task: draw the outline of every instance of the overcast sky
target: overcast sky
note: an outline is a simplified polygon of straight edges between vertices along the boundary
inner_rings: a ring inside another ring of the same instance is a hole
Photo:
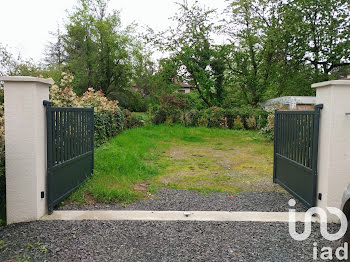
[[[76,0],[1,0],[0,19],[0,43],[9,47],[12,52],[16,54],[20,53],[25,58],[32,58],[37,61],[43,57],[45,46],[50,37],[49,32],[56,30],[58,24],[63,25],[64,21],[67,16],[66,10],[71,10],[76,4]],[[168,18],[174,15],[177,9],[176,0],[110,0],[109,9],[121,10],[121,20],[124,25],[130,24],[134,21],[141,25],[147,25],[156,30],[166,29],[171,23]],[[216,8],[221,11],[226,7],[225,0],[198,0],[209,8]],[[187,0],[189,3],[194,0]]]

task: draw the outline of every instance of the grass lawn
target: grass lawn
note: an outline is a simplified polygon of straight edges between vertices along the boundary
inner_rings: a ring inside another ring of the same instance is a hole
[[[273,153],[273,143],[256,131],[227,130],[202,128],[188,128],[181,126],[174,126],[160,125],[127,130],[95,151],[95,172],[91,179],[70,197],[69,201],[78,204],[98,202],[129,202],[146,197],[150,193],[156,192],[157,188],[164,186],[173,188],[195,190],[203,192],[227,192],[231,193],[279,191],[279,187],[272,183]]]

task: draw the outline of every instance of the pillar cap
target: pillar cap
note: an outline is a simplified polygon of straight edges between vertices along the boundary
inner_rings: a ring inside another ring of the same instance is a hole
[[[2,76],[4,77],[0,77],[0,81],[9,82],[33,82],[42,83],[50,85],[53,85],[54,83],[55,82],[51,79],[48,79],[36,77],[26,76]]]
[[[316,88],[332,86],[349,86],[350,88],[350,80],[331,80],[333,81],[328,81],[312,84],[311,88]]]

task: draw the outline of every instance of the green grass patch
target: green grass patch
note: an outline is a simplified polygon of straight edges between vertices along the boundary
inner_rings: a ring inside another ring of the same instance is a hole
[[[99,148],[95,152],[95,170],[92,178],[70,197],[69,202],[80,204],[94,202],[120,202],[127,203],[143,198],[149,193],[154,194],[159,187],[166,187],[196,190],[203,192],[225,192],[238,193],[246,191],[273,191],[277,189],[272,183],[272,161],[273,145],[269,140],[255,131],[197,128],[188,128],[178,125],[173,126],[162,125],[158,126],[146,126],[141,128],[131,129],[124,132]]]

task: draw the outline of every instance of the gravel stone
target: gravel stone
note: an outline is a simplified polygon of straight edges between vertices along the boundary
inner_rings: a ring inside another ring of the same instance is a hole
[[[301,242],[293,240],[288,234],[288,223],[224,222],[196,222],[110,221],[37,221],[35,222],[15,224],[0,228],[0,237],[7,245],[0,250],[0,262],[18,258],[26,258],[30,261],[146,261],[252,261],[271,261],[282,262],[296,261],[300,262],[307,261],[316,261],[312,259],[313,250],[313,243],[317,242],[318,250],[325,246],[335,249],[341,246],[341,241],[328,242],[321,237],[318,223],[313,224],[311,237]],[[335,232],[340,227],[331,223],[329,227],[331,232]],[[297,229],[301,232],[305,226],[298,222]],[[32,248],[28,248],[28,244],[32,245]]]
[[[162,188],[152,199],[144,200],[123,206],[119,204],[103,204],[97,203],[93,205],[67,205],[58,207],[58,210],[96,210],[100,209],[117,210],[131,210],[178,211],[249,211],[272,212],[287,212],[289,208],[288,201],[293,198],[290,194],[286,193],[271,192],[265,193],[242,193],[237,195],[225,193],[212,193],[208,195],[203,194],[197,191],[181,190],[176,189]],[[295,208],[298,212],[304,212],[308,209],[298,201]]]

